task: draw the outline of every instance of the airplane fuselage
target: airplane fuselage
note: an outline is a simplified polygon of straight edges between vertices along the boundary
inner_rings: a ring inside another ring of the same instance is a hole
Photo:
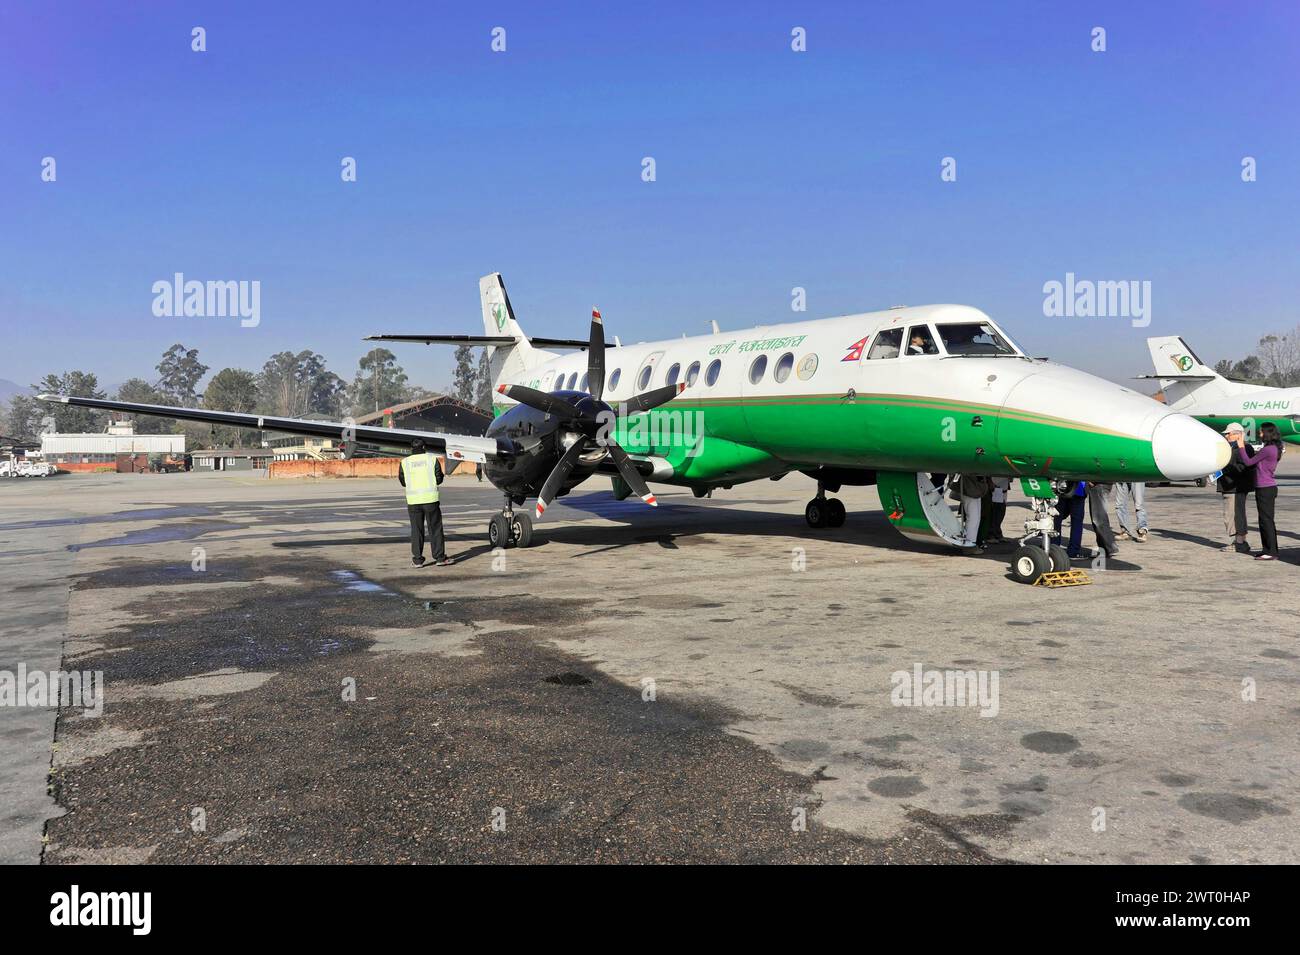
[[[938,304],[606,348],[604,401],[617,411],[619,401],[654,387],[686,380],[687,388],[667,406],[645,414],[618,417],[613,433],[627,452],[656,461],[655,481],[705,488],[823,467],[864,470],[931,471],[1117,480],[1159,480],[1213,472],[1222,454],[1212,435],[1139,392],[1049,361],[1026,357],[983,312],[967,306]],[[513,382],[543,391],[584,392],[587,356],[580,353],[548,356]],[[952,353],[948,330],[971,325],[992,328],[1006,346],[1001,354]],[[492,434],[511,430],[514,404],[503,402]],[[925,331],[933,353],[908,354],[908,344],[917,330]],[[890,335],[902,346],[891,356]]]

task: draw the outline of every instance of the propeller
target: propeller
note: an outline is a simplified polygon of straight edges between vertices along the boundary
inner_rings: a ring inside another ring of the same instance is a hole
[[[626,451],[601,428],[614,411],[602,400],[605,375],[605,343],[602,317],[598,309],[593,307],[588,350],[588,394],[573,404],[555,395],[519,385],[501,384],[498,392],[518,402],[558,418],[567,431],[566,438],[570,443],[541,488],[536,505],[536,515],[539,519],[559,491],[583,455],[603,449],[631,490],[647,504],[657,507],[657,501]],[[650,390],[632,397],[624,404],[625,414],[643,413],[664,404],[682,392],[686,386],[684,382]]]

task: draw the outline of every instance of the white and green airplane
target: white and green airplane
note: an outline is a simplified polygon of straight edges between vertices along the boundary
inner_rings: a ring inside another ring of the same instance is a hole
[[[1230,423],[1241,423],[1252,441],[1259,426],[1268,423],[1274,424],[1285,441],[1300,444],[1300,388],[1274,388],[1229,380],[1205,365],[1181,337],[1151,337],[1147,340],[1155,374],[1139,378],[1158,380],[1168,406],[1173,410],[1190,416],[1220,431]]]
[[[1020,579],[1032,580],[1066,560],[1051,543],[1051,478],[1124,481],[1186,480],[1206,476],[1227,464],[1229,445],[1211,429],[1135,391],[1053,362],[1028,356],[983,312],[964,305],[929,305],[751,328],[739,331],[606,347],[601,316],[594,309],[588,340],[529,338],[515,317],[499,272],[480,279],[484,335],[378,335],[368,340],[487,345],[499,403],[486,436],[473,437],[64,396],[41,396],[75,405],[275,431],[336,437],[355,447],[406,449],[418,438],[432,451],[484,464],[485,474],[505,495],[503,510],[488,525],[490,544],[527,546],[533,535],[531,515],[514,507],[534,497],[539,518],[549,504],[595,474],[609,474],[617,498],[633,494],[655,505],[647,481],[682,486],[701,496],[742,483],[802,472],[818,484],[804,514],[811,527],[840,526],[846,518],[843,503],[825,495],[845,485],[875,485],[891,522],[907,538],[962,547],[962,528],[931,473],[1019,476],[1035,507],[1011,568]]]

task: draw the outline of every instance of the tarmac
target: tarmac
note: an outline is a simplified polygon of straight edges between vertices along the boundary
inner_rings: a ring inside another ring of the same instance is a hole
[[[1222,551],[1221,501],[1211,487],[1149,487],[1150,541],[1125,544],[1089,586],[1048,590],[1011,581],[1008,546],[970,557],[909,543],[890,528],[872,488],[845,488],[846,526],[813,531],[801,516],[814,485],[799,475],[739,487],[706,500],[657,484],[658,508],[612,498],[607,479],[593,478],[547,510],[531,549],[490,551],[484,531],[501,495],[489,485],[454,476],[442,488],[452,567],[411,566],[404,503],[396,482],[365,479],[273,480],[248,474],[78,475],[0,481],[0,671],[103,673],[104,706],[0,705],[0,862],[595,862],[1294,863],[1299,845],[1300,613],[1288,603],[1300,576],[1300,473],[1283,479],[1277,508],[1284,560],[1269,564]],[[944,679],[983,694],[965,698],[932,690]],[[1026,512],[1017,494],[1004,525],[1009,533]]]

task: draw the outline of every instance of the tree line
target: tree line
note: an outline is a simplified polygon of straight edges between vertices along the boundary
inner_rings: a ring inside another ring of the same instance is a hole
[[[112,398],[126,402],[192,407],[284,417],[318,416],[335,420],[366,415],[389,407],[434,396],[435,392],[412,384],[392,351],[380,346],[363,355],[350,382],[327,368],[325,357],[309,350],[273,354],[257,372],[236,368],[223,368],[213,375],[200,395],[197,388],[210,368],[199,360],[198,350],[176,343],[163,353],[154,378],[134,377],[120,384]],[[0,429],[7,437],[36,442],[42,432],[77,433],[103,432],[107,422],[107,412],[37,401],[33,396],[13,396],[0,419]],[[215,427],[163,418],[141,417],[134,421],[136,434],[185,433],[189,447],[235,447],[255,443],[257,432],[227,427]],[[491,379],[486,348],[476,362],[473,348],[461,345],[456,351],[453,381],[443,392],[491,411]],[[79,370],[48,374],[31,386],[36,392],[100,398],[108,397],[94,373]]]
[[[1239,360],[1224,359],[1215,364],[1214,370],[1225,377],[1235,381],[1280,388],[1300,386],[1300,326],[1288,333],[1277,335],[1270,334],[1260,339],[1254,352]]]

